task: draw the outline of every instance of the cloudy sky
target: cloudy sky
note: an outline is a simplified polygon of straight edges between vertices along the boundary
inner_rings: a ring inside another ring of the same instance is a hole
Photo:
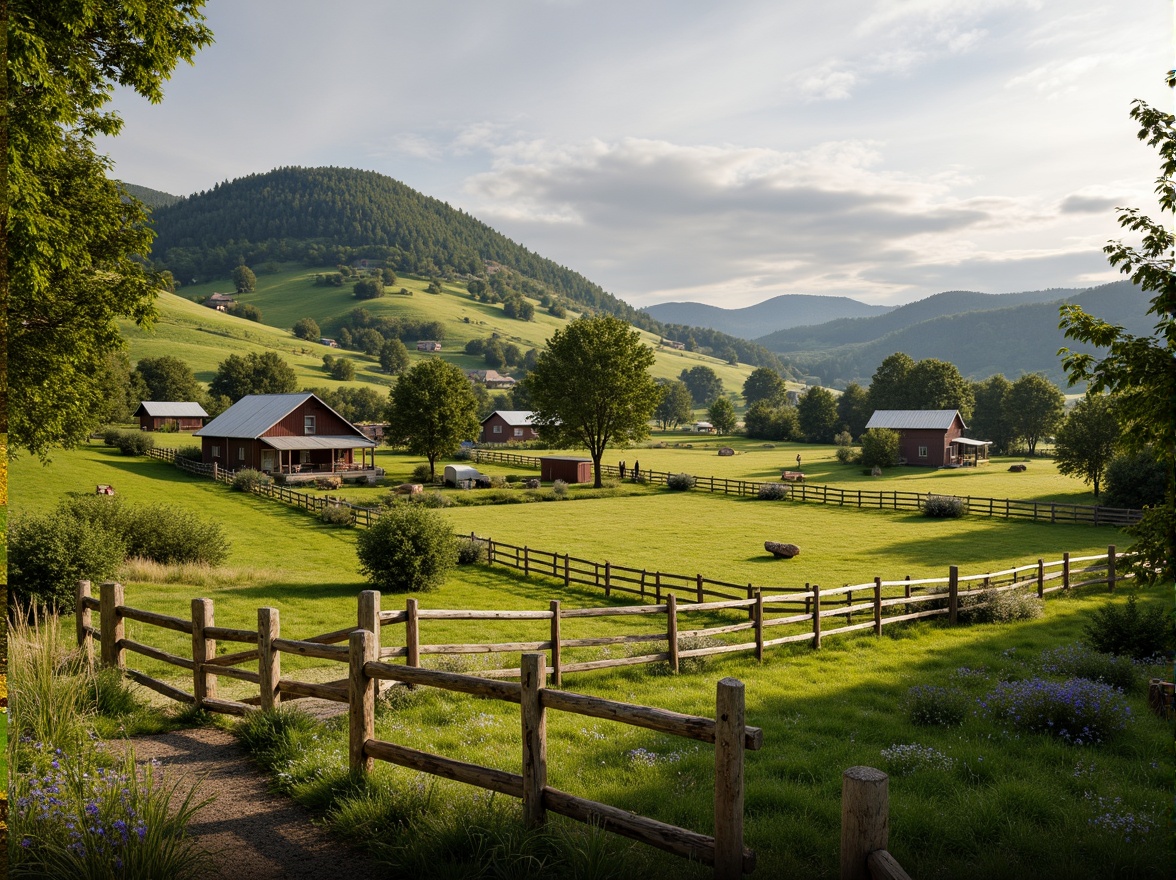
[[[178,194],[198,192],[224,180],[288,165],[333,165],[375,170],[467,211],[538,253],[571,267],[636,306],[686,299],[739,308],[782,293],[845,295],[880,305],[907,302],[950,288],[1003,292],[1114,281],[1099,248],[1117,232],[1115,205],[1149,207],[1156,155],[1138,141],[1128,113],[1133,98],[1169,107],[1163,75],[1172,65],[1172,6],[1169,0],[851,0],[736,2],[572,0],[336,0],[210,0],[205,13],[217,41],[174,75],[161,106],[120,94],[115,105],[127,122],[120,138],[103,142],[121,179]]]

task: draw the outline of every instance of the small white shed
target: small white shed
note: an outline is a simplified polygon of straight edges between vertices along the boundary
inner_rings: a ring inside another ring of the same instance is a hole
[[[459,465],[446,465],[444,469],[444,482],[447,486],[468,488],[472,487],[477,478],[481,476],[477,469],[469,466]]]

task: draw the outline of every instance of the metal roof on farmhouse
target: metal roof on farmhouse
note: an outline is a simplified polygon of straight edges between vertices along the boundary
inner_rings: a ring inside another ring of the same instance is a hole
[[[481,421],[483,424],[495,415],[499,416],[509,426],[529,426],[533,425],[533,411],[495,411]]]
[[[884,428],[898,430],[945,430],[950,428],[955,418],[959,417],[962,426],[966,428],[957,410],[875,410],[865,428]]]
[[[194,436],[221,437],[243,439],[256,439],[307,400],[313,398],[329,410],[334,411],[313,393],[302,392],[293,394],[246,395],[198,431],[194,432]],[[354,446],[374,445],[355,427],[340,416],[338,417],[355,431],[356,442]]]
[[[208,414],[199,403],[187,401],[142,401],[133,415],[137,416],[143,413],[149,417],[183,418],[207,417]]]
[[[261,437],[261,442],[275,449],[284,450],[332,449],[376,448],[377,443],[371,439],[355,437],[351,435],[339,436],[309,435],[311,436],[291,436]]]

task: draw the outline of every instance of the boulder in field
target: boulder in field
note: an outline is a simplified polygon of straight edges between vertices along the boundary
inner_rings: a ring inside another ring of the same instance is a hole
[[[763,544],[766,550],[779,558],[792,558],[800,553],[800,549],[796,544],[767,541]]]

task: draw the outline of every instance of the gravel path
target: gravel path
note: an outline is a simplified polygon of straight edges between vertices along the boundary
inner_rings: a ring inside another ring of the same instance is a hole
[[[309,813],[287,797],[269,792],[266,778],[231,734],[216,728],[198,728],[151,736],[138,736],[131,739],[137,763],[158,760],[166,780],[184,779],[199,784],[197,799],[216,798],[197,813],[189,829],[201,847],[211,853],[216,869],[211,878],[248,878],[252,880],[277,880],[281,878],[336,878],[362,880],[392,876],[389,868],[372,862],[365,855],[332,837],[324,828],[313,824]]]

